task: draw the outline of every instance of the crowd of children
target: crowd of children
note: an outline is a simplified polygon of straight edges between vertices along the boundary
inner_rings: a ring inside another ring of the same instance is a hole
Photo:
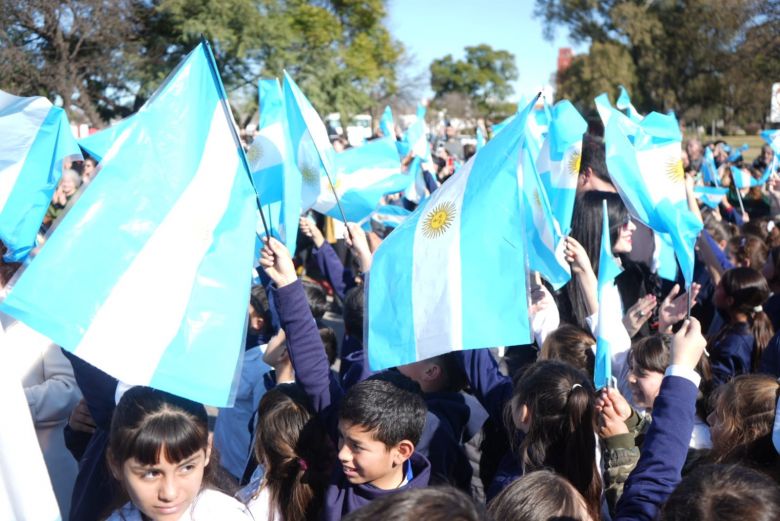
[[[683,152],[691,209],[705,223],[697,245],[696,282],[685,292],[676,281],[661,280],[652,269],[652,231],[633,221],[607,173],[602,140],[586,134],[571,233],[564,244],[573,279],[558,292],[538,281],[531,290],[534,343],[454,352],[377,373],[370,371],[363,345],[365,283],[381,234],[349,223],[343,245],[329,243],[314,218],[301,217],[298,253],[295,258],[276,239],[267,240],[259,258],[260,283],[252,289],[242,372],[234,408],[220,409],[212,426],[205,406],[156,389],[126,386],[67,352],[82,399],[70,400],[63,440],[80,467],[63,517],[78,521],[254,519],[258,521],[349,520],[679,520],[768,520],[780,517],[780,428],[775,429],[780,383],[780,296],[773,292],[780,288],[780,184],[774,175],[764,187],[735,188],[730,167],[748,169],[755,178],[773,162],[769,147],[751,166],[730,154],[726,144],[689,142]],[[597,390],[593,384],[596,320],[607,298],[621,335],[611,347],[615,386]],[[705,148],[709,148],[731,193],[715,208],[697,204],[693,195]],[[613,293],[598,298],[597,279],[603,207],[609,214],[611,250],[623,267]],[[52,207],[52,216],[66,205],[81,180],[75,171],[65,176]],[[342,315],[345,334],[340,339],[325,317]],[[0,288],[17,266],[1,265]],[[430,190],[448,178],[435,178]]]

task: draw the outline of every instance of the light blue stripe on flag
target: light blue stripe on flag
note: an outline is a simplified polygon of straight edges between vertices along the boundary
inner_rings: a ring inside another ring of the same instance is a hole
[[[132,122],[133,114],[108,127],[78,140],[78,145],[88,152],[88,154],[99,162],[111,147],[116,140],[122,133]]]
[[[406,364],[455,350],[530,343],[531,339],[527,306],[525,260],[525,232],[517,165],[530,105],[506,130],[492,140],[388,237],[375,253],[368,284],[367,329],[369,365],[375,370]]]
[[[714,159],[712,151],[709,147],[705,147],[701,169],[704,182],[713,184],[717,187],[720,186],[719,174]]]
[[[611,249],[607,203],[604,199],[602,209],[602,233],[599,260],[598,281],[598,299],[599,303],[598,322],[596,329],[597,343],[594,370],[594,385],[596,389],[608,388],[612,375],[612,352],[611,343],[613,338],[617,338],[616,327],[623,327],[622,323],[614,324],[615,318],[621,315],[608,307],[607,291],[614,291],[615,278],[623,271],[614,259]]]
[[[694,187],[694,193],[708,206],[713,209],[718,207],[728,192],[728,188],[701,186]]]
[[[383,136],[391,138],[396,141],[395,128],[392,111],[390,105],[386,106],[380,119],[379,126]]]
[[[3,138],[0,144],[0,239],[8,249],[4,257],[7,262],[22,262],[36,245],[36,236],[50,203],[62,173],[63,162],[66,158],[81,159],[81,153],[71,132],[65,112],[61,108],[53,107],[47,99],[40,97],[21,98],[0,91],[0,134]]]
[[[256,197],[208,45],[197,46],[133,119],[104,156],[101,171],[14,286],[0,309],[24,322],[83,359],[128,384],[150,385],[214,406],[228,406],[232,403],[243,344],[253,261]]]

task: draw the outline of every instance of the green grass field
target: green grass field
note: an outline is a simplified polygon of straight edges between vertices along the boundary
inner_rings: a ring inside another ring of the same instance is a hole
[[[733,148],[748,144],[750,148],[743,154],[743,158],[747,161],[752,162],[760,153],[761,148],[765,143],[761,137],[756,135],[745,135],[743,136],[719,136],[718,139],[722,139],[726,142]],[[707,142],[712,140],[708,134],[700,138],[702,142]]]

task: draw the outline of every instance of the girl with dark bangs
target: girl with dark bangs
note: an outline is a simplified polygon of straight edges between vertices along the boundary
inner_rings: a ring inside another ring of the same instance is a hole
[[[195,521],[215,519],[233,521],[252,519],[243,505],[231,497],[217,490],[214,472],[216,465],[212,460],[212,440],[208,430],[208,418],[204,405],[158,390],[140,386],[129,389],[118,403],[112,419],[107,452],[107,460],[113,476],[122,484],[123,492],[115,503],[127,502],[108,517],[108,521]]]

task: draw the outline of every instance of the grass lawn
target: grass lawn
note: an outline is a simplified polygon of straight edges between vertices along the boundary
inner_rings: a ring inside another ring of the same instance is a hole
[[[742,136],[718,136],[717,139],[721,139],[728,143],[732,148],[736,148],[744,144],[748,144],[750,148],[745,152],[743,154],[743,158],[748,162],[752,162],[760,153],[761,148],[765,143],[761,137],[757,135],[746,135]],[[704,143],[712,141],[708,134],[699,139]]]

